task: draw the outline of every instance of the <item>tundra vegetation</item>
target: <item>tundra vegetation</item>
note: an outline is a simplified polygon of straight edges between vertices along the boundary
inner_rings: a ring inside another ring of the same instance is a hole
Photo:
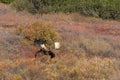
[[[119,0],[75,0],[19,0],[0,0],[0,2],[4,3],[13,7],[18,11],[22,11],[24,10],[29,12],[33,14],[41,14],[40,21],[30,22],[30,24],[24,25],[25,24],[20,24],[14,27],[6,28],[2,25],[0,25],[0,57],[1,55],[0,62],[0,80],[119,80],[120,70],[120,39],[119,35],[120,35],[119,21],[112,21],[104,20],[88,17],[85,16],[91,16],[99,18],[108,19],[113,19],[120,20],[120,5]],[[56,55],[54,59],[47,59],[48,57],[46,56],[42,58],[38,59],[34,59],[35,52],[37,52],[42,42],[45,42],[47,47],[53,50]],[[54,50],[54,41],[60,41],[61,48],[58,50]],[[79,13],[85,15],[83,16],[79,15]],[[37,16],[29,14],[31,16]],[[24,17],[22,20],[24,21]]]
[[[52,26],[47,22],[43,22],[39,21],[41,22],[36,22],[32,24],[28,27],[23,26],[19,26],[16,30],[17,33],[15,34],[21,36],[20,39],[20,41],[22,45],[32,46],[36,47],[38,45],[35,45],[35,40],[44,39],[51,43],[51,39],[56,40],[58,40],[58,33],[61,34],[61,44],[62,46],[60,50],[59,51],[55,51],[56,53],[56,58],[55,58],[51,60],[46,59],[49,57],[44,57],[36,60],[35,58],[21,58],[23,57],[17,54],[24,54],[20,51],[11,59],[12,58],[3,59],[0,62],[0,79],[7,80],[45,80],[49,79],[56,80],[91,80],[95,79],[100,80],[112,80],[113,75],[118,75],[120,69],[119,67],[120,63],[117,54],[118,49],[113,47],[120,46],[119,44],[117,45],[109,40],[110,41],[106,41],[106,39],[90,36],[86,36],[82,34],[74,35],[77,33],[73,32],[72,31],[72,35],[68,32],[67,34],[63,29],[62,33],[59,33],[59,31],[56,32]],[[47,34],[43,34],[44,31]],[[29,50],[34,48],[32,47]],[[111,45],[114,44],[114,46]],[[24,50],[26,49],[25,47]]]
[[[77,1],[71,0],[15,0],[12,4],[12,5],[15,9],[19,11],[26,10],[31,13],[36,14],[36,13],[40,13],[40,14],[53,12],[54,13],[62,12],[67,13],[71,13],[76,12],[86,16],[91,16],[99,18],[108,19],[112,19],[119,20],[120,18],[120,5],[119,0],[75,0]]]
[[[0,0],[1,3],[4,3],[9,4],[15,0]]]

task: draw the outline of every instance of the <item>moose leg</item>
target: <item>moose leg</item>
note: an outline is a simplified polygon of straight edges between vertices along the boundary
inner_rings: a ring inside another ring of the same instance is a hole
[[[51,51],[48,51],[49,56],[50,54],[51,59],[55,57],[55,53]]]
[[[41,49],[35,53],[35,57],[36,59],[39,55],[39,57],[45,55],[49,55],[51,59],[55,57],[55,53],[50,50],[48,51],[44,49]]]
[[[35,54],[35,59],[37,57],[40,52],[41,51],[37,51]]]
[[[38,56],[43,54],[43,52],[41,48],[40,50],[35,53],[35,58],[39,57]]]

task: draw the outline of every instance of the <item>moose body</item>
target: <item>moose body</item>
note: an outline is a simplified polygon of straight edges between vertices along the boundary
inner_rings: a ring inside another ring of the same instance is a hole
[[[55,53],[51,51],[51,50],[46,47],[44,43],[46,42],[44,40],[43,44],[40,45],[41,47],[42,48],[35,53],[35,58],[36,58],[40,55],[41,56],[45,55],[49,55],[51,59],[55,57]],[[60,47],[60,43],[58,42],[53,43],[55,44],[55,49],[59,49]]]
[[[55,53],[50,50],[47,50],[43,48],[41,49],[35,53],[35,57],[36,59],[38,55],[42,56],[43,55],[49,55],[51,59],[55,57]]]

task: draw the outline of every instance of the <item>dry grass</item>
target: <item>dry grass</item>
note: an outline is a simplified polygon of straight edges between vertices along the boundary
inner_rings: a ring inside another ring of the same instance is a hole
[[[92,80],[94,79],[101,80],[105,79],[106,80],[108,79],[109,80],[109,78],[115,71],[115,67],[114,63],[117,61],[114,59],[110,59],[106,58],[102,59],[98,57],[91,58],[91,59],[83,57],[79,58],[78,57],[74,55],[69,55],[67,54],[61,57],[62,58],[57,58],[48,62],[40,62],[36,61],[33,59],[23,59],[17,60],[13,62],[14,61],[2,61],[2,63],[1,67],[2,67],[0,75],[0,79],[11,80],[44,80],[63,80],[85,80],[87,79]]]
[[[61,40],[63,47],[62,46],[61,51],[65,52],[69,52],[73,54],[89,55],[90,57],[90,55],[104,57],[119,57],[119,55],[117,55],[119,51],[118,47],[119,45],[119,43],[117,47],[117,44],[115,48],[115,43],[112,42],[111,44],[111,40],[107,39],[109,40],[107,40],[101,37],[99,37],[88,35],[90,36],[79,33],[76,35],[73,33],[74,34],[68,33],[70,34],[66,33],[66,35],[64,32],[63,38],[62,42]],[[114,43],[114,47],[113,45]]]

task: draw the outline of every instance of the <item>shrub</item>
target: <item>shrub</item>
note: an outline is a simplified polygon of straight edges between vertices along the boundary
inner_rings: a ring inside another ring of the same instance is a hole
[[[22,34],[23,35],[26,40],[27,38],[27,42],[28,40],[31,44],[38,45],[45,42],[47,45],[51,45],[54,41],[58,41],[60,38],[53,25],[52,24],[52,23],[40,21],[41,22],[36,22],[31,25],[28,27],[20,27],[18,28],[18,32]]]
[[[48,8],[48,2],[50,1],[46,0],[29,0],[29,4],[30,3],[28,7],[28,11],[32,13],[42,13],[40,14],[46,13],[46,9]]]
[[[28,4],[28,0],[16,0],[12,3],[12,7],[13,7],[18,11],[22,11],[26,9],[27,9]]]
[[[12,4],[12,5],[17,11],[21,11],[26,9],[28,12],[33,13],[33,14],[38,13],[43,14],[41,13],[46,13],[47,11],[46,12],[48,1],[46,0],[15,0]]]
[[[66,13],[77,12],[83,15],[88,16],[99,17],[105,19],[120,19],[120,5],[119,0],[113,0],[109,1],[105,0],[79,0],[73,1],[75,0],[18,0],[14,1],[17,2],[17,3],[15,7],[17,8],[21,7],[21,8],[24,6],[18,6],[22,4],[20,3],[23,2],[25,3],[26,1],[28,2],[27,11],[29,11],[31,13],[39,13],[41,14],[51,12],[64,12]]]
[[[9,4],[15,0],[0,0],[0,2],[4,3]]]

